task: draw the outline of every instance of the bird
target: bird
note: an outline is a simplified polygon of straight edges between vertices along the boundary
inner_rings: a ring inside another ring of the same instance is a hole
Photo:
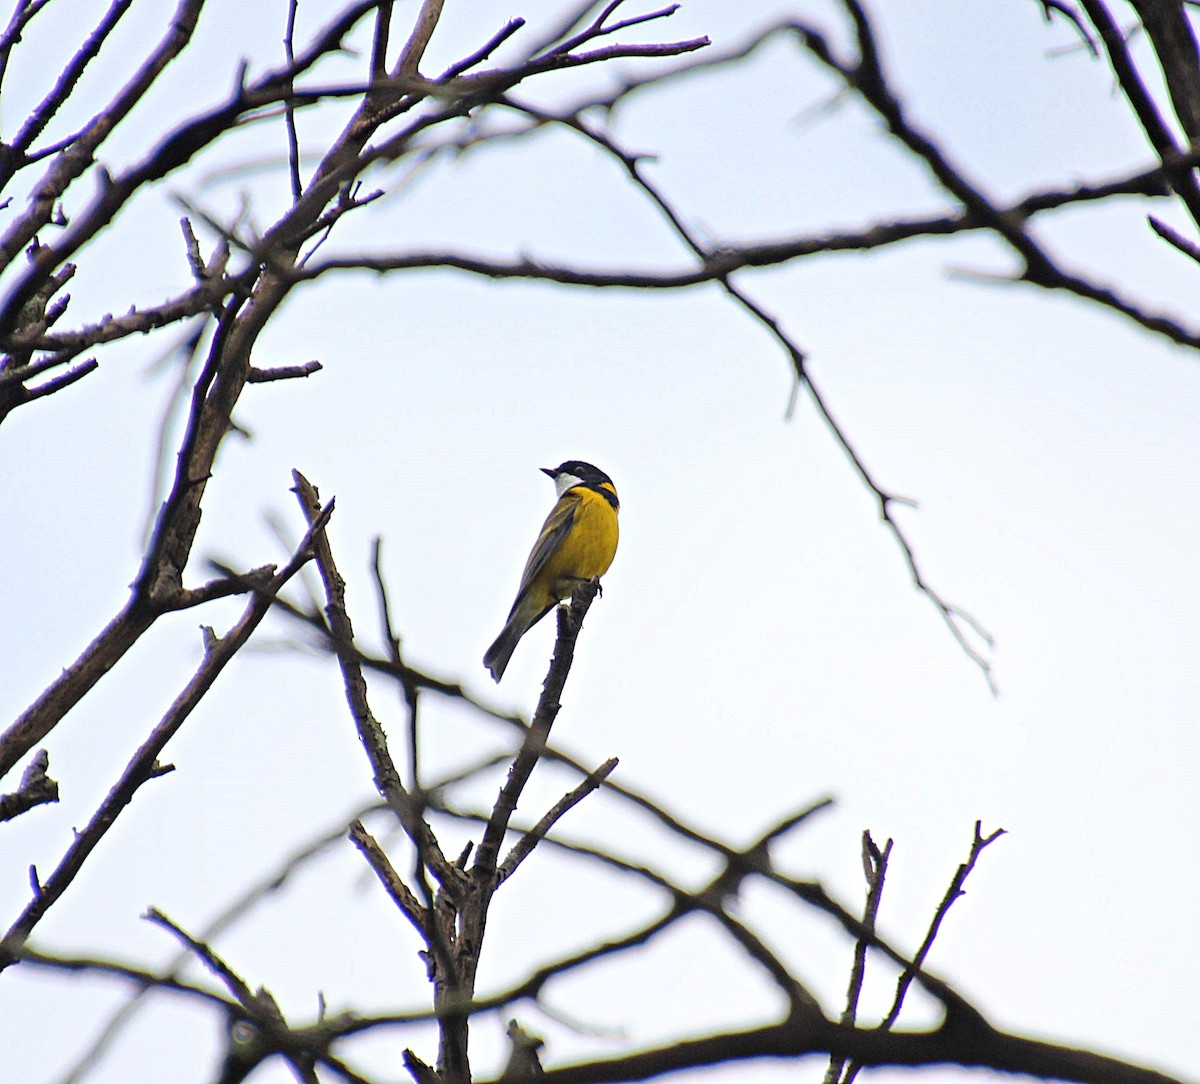
[[[619,500],[611,478],[592,464],[578,460],[568,460],[554,468],[539,468],[554,481],[558,499],[542,527],[525,566],[515,600],[501,633],[487,651],[482,660],[496,682],[500,681],[519,640],[559,602],[570,597],[576,585],[602,576],[609,569],[617,549]]]

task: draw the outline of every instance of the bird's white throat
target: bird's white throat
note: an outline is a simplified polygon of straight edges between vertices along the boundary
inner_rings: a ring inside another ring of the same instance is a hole
[[[568,473],[564,473],[555,476],[556,497],[560,497],[569,489],[582,483],[582,479],[574,475]]]

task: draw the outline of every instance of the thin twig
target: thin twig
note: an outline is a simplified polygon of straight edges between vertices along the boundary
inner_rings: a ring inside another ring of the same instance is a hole
[[[589,794],[596,790],[618,765],[618,758],[610,758],[591,773],[579,784],[555,803],[531,830],[524,833],[497,868],[496,879],[498,885],[508,879],[520,864],[532,851],[536,845],[563,816]]]
[[[863,918],[864,928],[874,935],[893,840],[889,838],[882,851],[874,842],[869,831],[864,830],[862,838],[862,860],[867,889]],[[856,1022],[858,1005],[865,978],[869,938],[859,937],[856,941],[845,1007],[840,1019],[844,1026],[853,1026]],[[825,1084],[838,1084],[845,1066],[845,1060],[833,1055],[826,1073]],[[848,1084],[857,1068],[852,1066],[842,1084]]]
[[[33,388],[26,390],[22,402],[27,403],[45,397],[73,384],[97,369],[99,364],[96,359],[91,358],[64,373],[60,374]]]
[[[1157,216],[1150,215],[1147,220],[1155,233],[1170,244],[1195,262],[1200,263],[1200,245],[1186,237]]]
[[[289,93],[284,101],[286,136],[287,134],[289,175],[293,201],[298,203],[303,193],[300,171],[300,158],[298,137],[295,114],[295,102],[293,94]],[[295,66],[294,37],[298,0],[289,0],[286,29],[283,40],[286,64],[289,71],[293,70]],[[294,81],[289,77],[287,90],[294,91]]]
[[[319,361],[313,360],[298,365],[273,367],[268,369],[250,368],[247,378],[248,384],[265,383],[281,380],[304,378],[322,370],[323,366]]]
[[[115,977],[133,985],[140,991],[155,989],[184,994],[214,1007],[228,1011],[237,1009],[239,1005],[226,996],[182,980],[175,975],[167,975],[109,960],[78,956],[69,957],[42,952],[25,945],[14,949],[15,957],[23,964],[52,971],[76,975],[91,973]]]
[[[400,636],[396,633],[391,611],[391,605],[382,567],[382,538],[376,537],[373,544],[372,569],[384,640],[387,645],[389,656],[398,676],[407,711],[408,756],[411,767],[411,786],[415,794],[421,791],[421,783],[419,739],[419,713],[421,684],[402,675],[407,673],[400,650]]]
[[[894,1025],[899,1016],[905,996],[916,974],[922,969],[942,924],[954,902],[965,894],[965,883],[985,848],[1005,834],[1005,830],[1001,828],[985,837],[981,832],[981,822],[977,821],[974,827],[974,835],[968,859],[959,866],[947,890],[932,919],[925,938],[909,966],[905,967],[898,980],[892,1007],[880,1025],[880,1029],[887,1029]]]

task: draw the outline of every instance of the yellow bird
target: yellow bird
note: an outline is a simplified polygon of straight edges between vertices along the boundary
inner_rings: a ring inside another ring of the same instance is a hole
[[[570,459],[554,469],[540,468],[554,480],[558,499],[543,526],[523,572],[517,596],[501,633],[484,655],[484,664],[498,683],[521,637],[560,601],[570,597],[576,585],[605,574],[617,550],[619,501],[611,478],[590,463]]]

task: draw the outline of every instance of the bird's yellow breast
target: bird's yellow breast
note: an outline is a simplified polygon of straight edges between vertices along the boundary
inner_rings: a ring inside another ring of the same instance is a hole
[[[619,532],[617,510],[603,494],[584,486],[575,486],[563,496],[575,502],[573,526],[562,544],[547,563],[543,579],[559,599],[567,598],[579,582],[602,576],[611,565],[617,548]],[[612,486],[604,486],[611,492]]]

